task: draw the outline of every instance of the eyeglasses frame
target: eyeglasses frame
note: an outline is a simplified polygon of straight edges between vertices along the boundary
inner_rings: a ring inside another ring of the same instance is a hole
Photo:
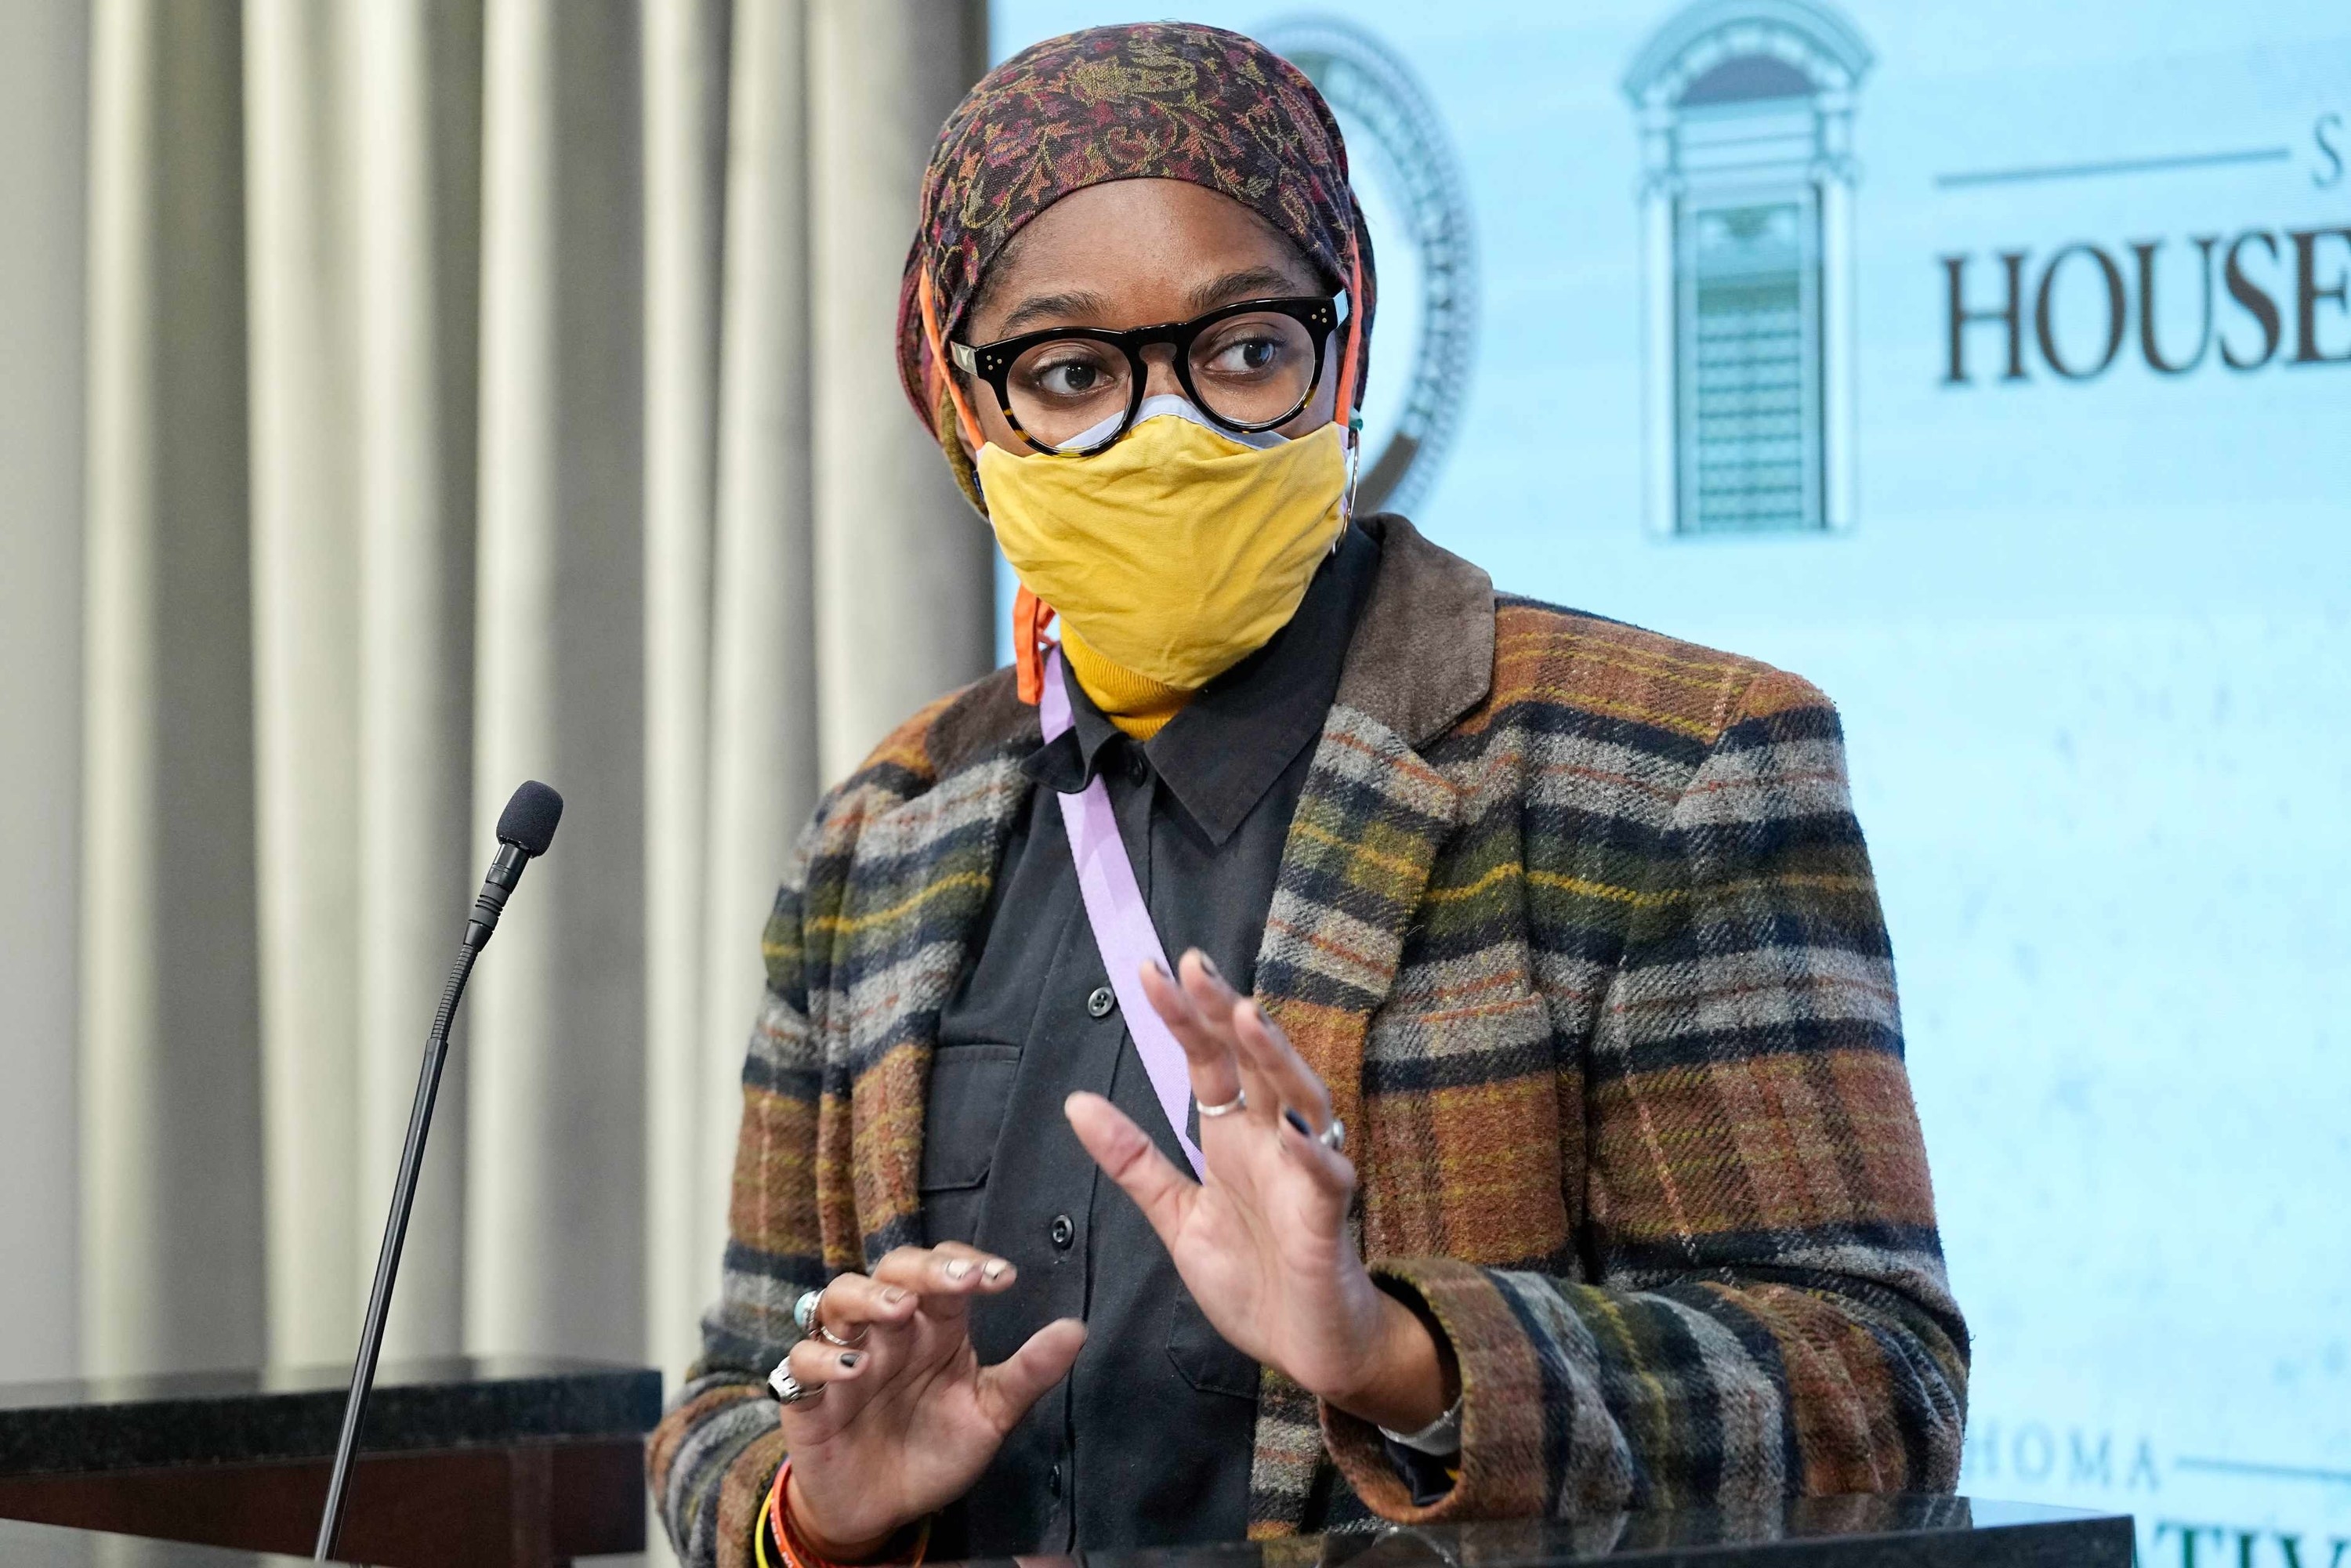
[[[1149,371],[1141,350],[1164,343],[1173,349],[1173,369],[1183,390],[1201,413],[1220,427],[1238,434],[1259,434],[1288,423],[1308,406],[1321,385],[1331,335],[1348,316],[1348,298],[1343,290],[1335,295],[1270,298],[1233,302],[1186,321],[1114,329],[1082,327],[1049,328],[978,345],[950,341],[946,347],[956,367],[990,385],[1008,424],[1036,452],[1047,455],[1090,456],[1108,449],[1130,432],[1145,397]],[[1253,423],[1229,421],[1215,412],[1196,388],[1189,363],[1189,350],[1200,334],[1233,317],[1269,311],[1290,317],[1308,331],[1315,350],[1313,374],[1297,403],[1277,418]],[[1108,437],[1081,450],[1047,446],[1025,430],[1012,408],[1008,387],[1009,372],[1021,356],[1037,346],[1058,340],[1094,341],[1121,350],[1130,365],[1132,387],[1128,405],[1117,429]]]

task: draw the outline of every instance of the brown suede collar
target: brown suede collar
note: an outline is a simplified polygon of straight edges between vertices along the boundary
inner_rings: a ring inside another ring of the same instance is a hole
[[[1335,700],[1386,726],[1416,750],[1433,742],[1490,691],[1495,647],[1495,601],[1491,580],[1483,570],[1427,540],[1400,515],[1376,514],[1357,522],[1382,547],[1378,573],[1353,637]],[[1037,709],[1018,701],[1013,673],[1008,666],[968,687],[938,714],[926,734],[925,749],[937,777],[1000,748],[1042,744]]]
[[[1491,686],[1495,649],[1495,596],[1488,572],[1429,541],[1401,516],[1379,513],[1358,523],[1381,544],[1380,570],[1353,636],[1336,700],[1387,726],[1416,750],[1435,740],[1487,697]]]

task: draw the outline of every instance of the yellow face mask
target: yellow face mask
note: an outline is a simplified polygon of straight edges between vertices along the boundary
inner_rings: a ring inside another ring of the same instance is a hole
[[[981,447],[976,468],[996,536],[1020,581],[1059,615],[1067,630],[1108,661],[1165,685],[1193,691],[1264,644],[1295,614],[1316,569],[1344,528],[1350,460],[1343,426],[1334,422],[1296,440],[1231,434],[1212,427],[1184,400],[1164,396],[1148,400],[1129,435],[1093,456],[1015,455],[991,444]]]

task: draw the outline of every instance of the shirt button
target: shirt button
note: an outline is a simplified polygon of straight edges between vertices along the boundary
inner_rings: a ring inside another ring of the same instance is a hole
[[[1063,1488],[1063,1479],[1062,1468],[1057,1463],[1050,1469],[1048,1479],[1049,1490],[1051,1496],[1057,1499],[1061,1497]]]
[[[1050,1222],[1049,1231],[1050,1240],[1057,1249],[1065,1250],[1071,1247],[1074,1239],[1074,1223],[1067,1214],[1061,1214],[1054,1217]]]
[[[1131,782],[1140,785],[1149,779],[1149,765],[1145,753],[1138,747],[1130,747],[1127,762],[1127,770]]]
[[[1086,1009],[1090,1017],[1098,1019],[1105,1018],[1114,1009],[1116,1003],[1115,994],[1110,987],[1102,986],[1093,989],[1087,998]]]

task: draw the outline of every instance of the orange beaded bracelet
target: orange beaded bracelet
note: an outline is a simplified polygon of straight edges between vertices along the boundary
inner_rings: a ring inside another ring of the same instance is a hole
[[[755,1547],[758,1568],[779,1568],[769,1559],[768,1545],[771,1536],[783,1561],[780,1568],[851,1568],[819,1556],[809,1549],[793,1528],[786,1490],[792,1461],[787,1457],[768,1493],[756,1527]],[[917,1527],[909,1555],[894,1559],[886,1557],[881,1561],[895,1561],[906,1568],[917,1568],[924,1561],[931,1533],[931,1520],[925,1516]]]

